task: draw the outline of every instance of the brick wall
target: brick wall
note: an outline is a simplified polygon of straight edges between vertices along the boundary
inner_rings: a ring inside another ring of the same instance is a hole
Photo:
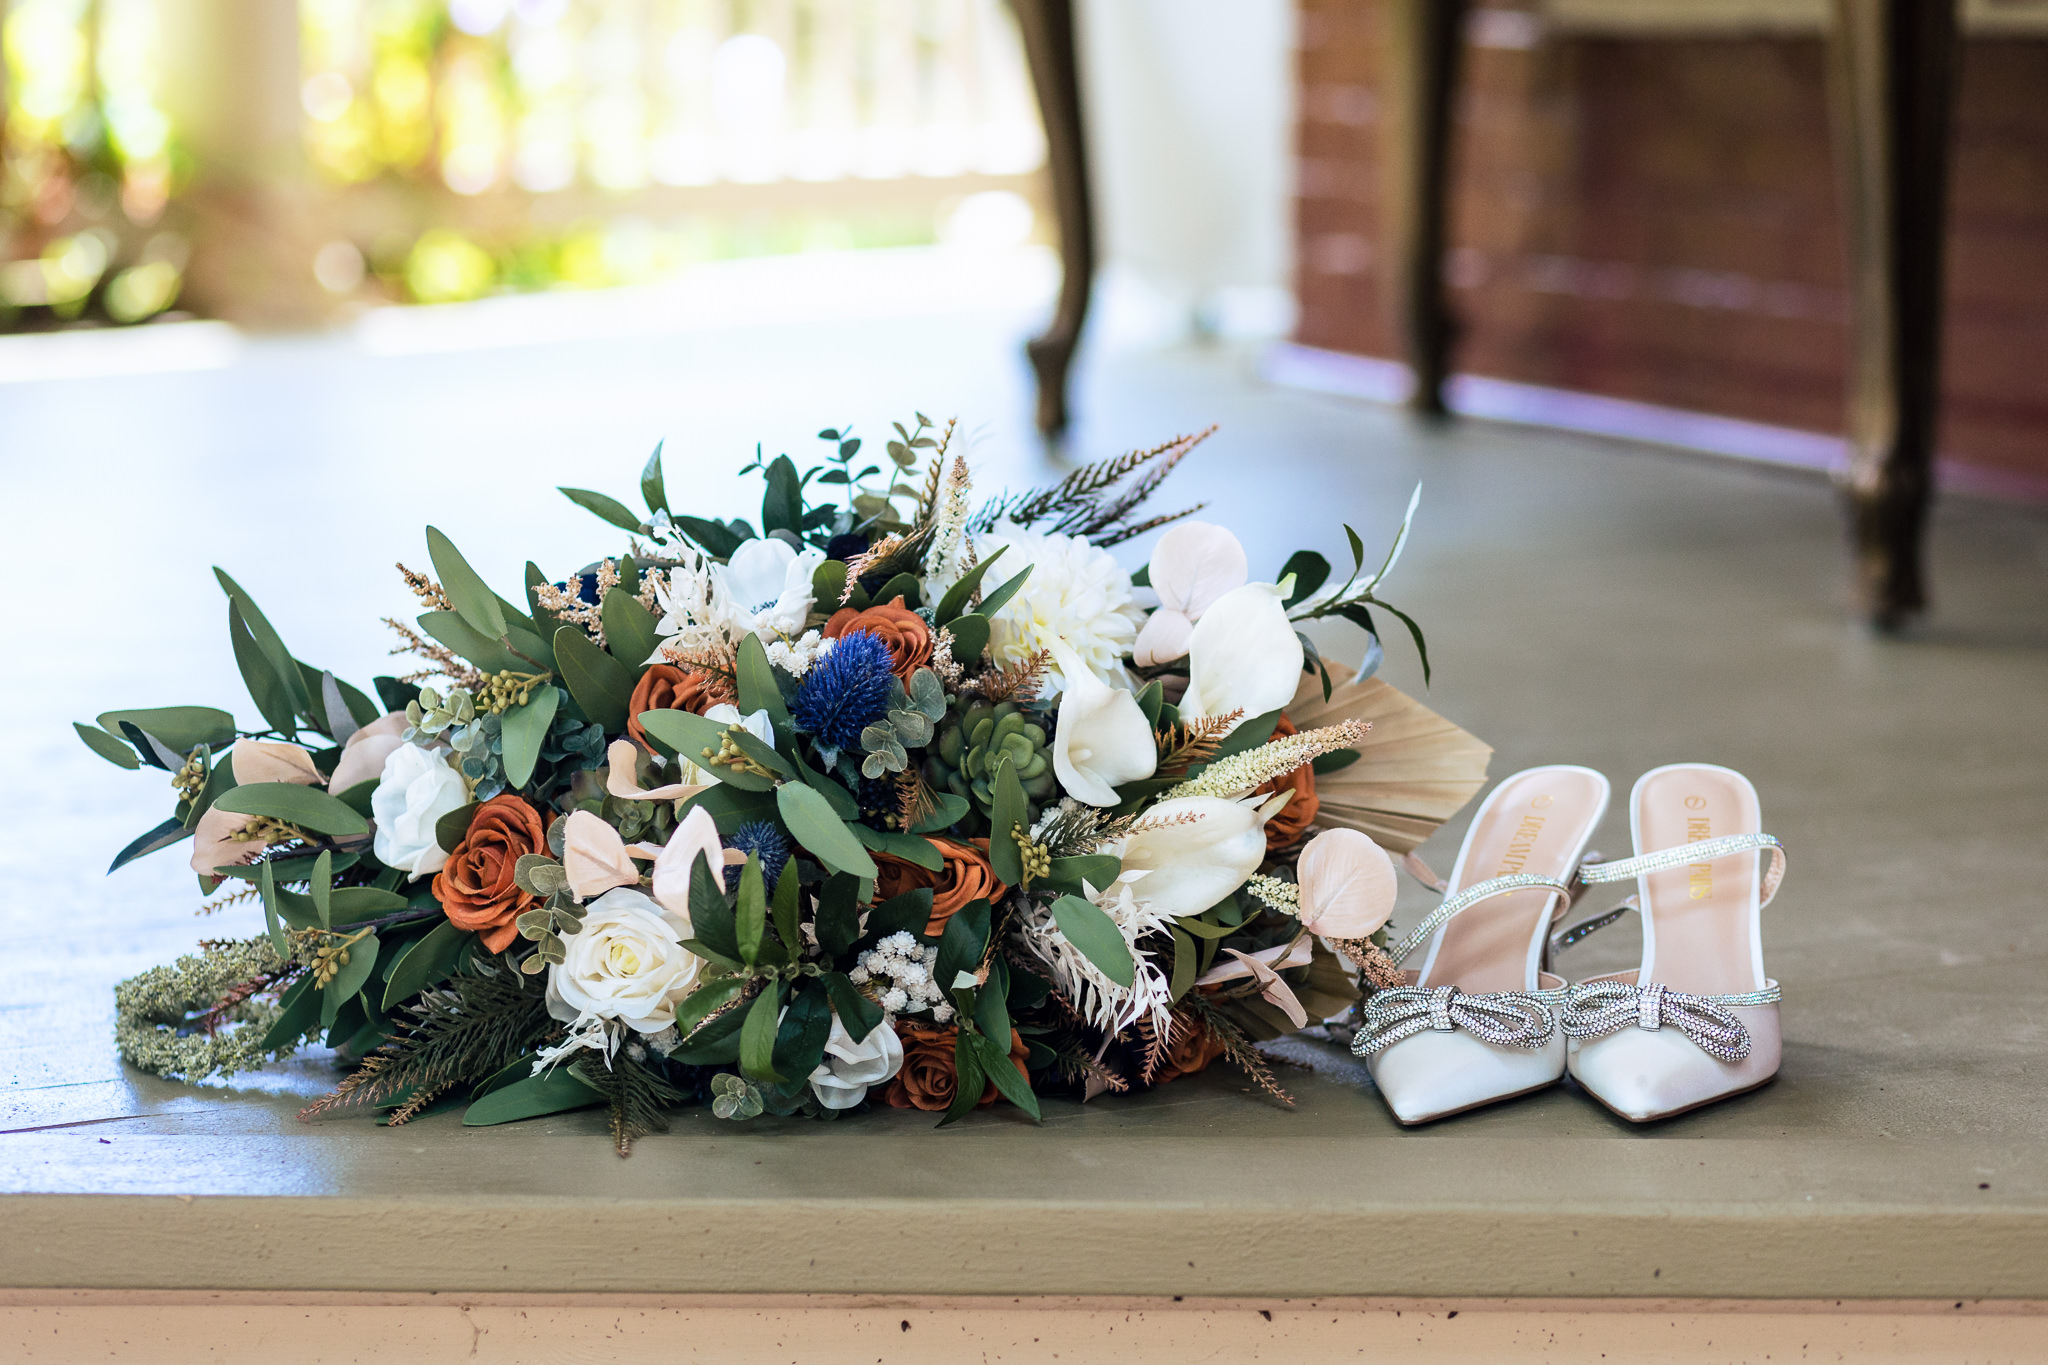
[[[1495,9],[1475,20],[1459,109],[1448,281],[1464,328],[1457,369],[1819,431],[1840,430],[1848,303],[1837,185],[1829,141],[1819,38],[1631,39],[1547,36],[1529,15]],[[2048,40],[1974,37],[1965,44],[1955,141],[1942,441],[1945,457],[1984,469],[2048,476]],[[1377,251],[1378,5],[1357,0],[1302,0],[1299,249],[1302,343],[1361,354],[1393,355],[1383,258]]]

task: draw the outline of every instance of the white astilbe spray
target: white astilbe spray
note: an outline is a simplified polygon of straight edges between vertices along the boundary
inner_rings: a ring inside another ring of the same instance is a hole
[[[1117,897],[1098,893],[1084,882],[1090,900],[1107,913],[1122,933],[1135,965],[1134,985],[1127,988],[1109,979],[1059,930],[1049,907],[1027,903],[1018,915],[1016,939],[1049,969],[1054,987],[1091,1026],[1110,1036],[1145,1017],[1162,1035],[1172,1027],[1172,989],[1168,974],[1136,946],[1147,934],[1169,932],[1173,918],[1135,897],[1131,880],[1120,882]]]
[[[925,558],[927,597],[935,601],[961,579],[975,564],[974,548],[967,532],[971,480],[965,457],[956,456],[933,518],[931,543]]]
[[[938,956],[937,946],[921,947],[913,935],[901,930],[878,941],[874,947],[860,954],[848,978],[856,987],[873,983],[881,1007],[891,1014],[911,1014],[930,1010],[936,1023],[949,1023],[955,1012],[940,985],[931,978]]]
[[[1337,724],[1275,739],[1259,747],[1215,761],[1199,775],[1165,792],[1161,800],[1202,796],[1227,798],[1248,792],[1324,754],[1363,743],[1371,728],[1369,721],[1345,720]]]

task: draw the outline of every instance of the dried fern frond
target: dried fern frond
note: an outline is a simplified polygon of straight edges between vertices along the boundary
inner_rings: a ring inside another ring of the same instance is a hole
[[[1276,1080],[1265,1056],[1259,1052],[1241,1030],[1197,991],[1192,991],[1180,1002],[1223,1044],[1225,1056],[1249,1076],[1257,1086],[1269,1096],[1289,1108],[1295,1107],[1295,1100]]]
[[[1159,758],[1155,776],[1162,778],[1183,776],[1191,765],[1211,762],[1218,747],[1244,715],[1241,707],[1223,716],[1197,718],[1161,727],[1154,732]]]
[[[962,688],[963,693],[979,696],[991,702],[1012,701],[1022,703],[1036,698],[1051,657],[1048,650],[1037,650],[1028,658],[1012,665],[991,669],[967,681]]]
[[[896,816],[901,830],[908,831],[916,824],[938,810],[933,791],[916,769],[907,769],[895,775],[897,806]]]

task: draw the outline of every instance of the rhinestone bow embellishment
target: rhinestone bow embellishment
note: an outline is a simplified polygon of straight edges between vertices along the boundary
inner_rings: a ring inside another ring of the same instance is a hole
[[[1752,1043],[1747,1029],[1727,1006],[1773,1003],[1780,997],[1774,983],[1768,990],[1737,995],[1703,996],[1672,990],[1661,984],[1635,985],[1619,981],[1601,981],[1572,985],[1559,1012],[1559,1026],[1568,1037],[1591,1040],[1612,1034],[1632,1025],[1654,1031],[1669,1024],[1708,1054],[1728,1063],[1747,1059]]]
[[[1532,1050],[1540,1048],[1557,1025],[1548,1006],[1527,993],[1503,992],[1467,994],[1452,986],[1428,988],[1405,986],[1376,992],[1361,1006],[1362,1028],[1354,1038],[1351,1051],[1360,1057],[1370,1056],[1405,1039],[1427,1031],[1446,1032],[1462,1029],[1489,1043]]]

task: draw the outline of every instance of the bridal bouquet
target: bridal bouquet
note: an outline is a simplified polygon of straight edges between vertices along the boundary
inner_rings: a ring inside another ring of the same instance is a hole
[[[1319,616],[1417,626],[1377,595],[1404,542],[1415,503],[1376,572],[1349,527],[1350,575],[1305,550],[1259,580],[1230,530],[1143,506],[1200,435],[1088,466],[1043,490],[977,503],[950,435],[920,417],[866,464],[858,437],[827,429],[828,456],[804,473],[786,456],[746,466],[766,483],[759,524],[698,518],[671,504],[658,448],[640,478],[645,515],[596,491],[562,491],[624,534],[622,553],[559,578],[528,562],[520,601],[500,595],[442,533],[426,530],[432,574],[399,568],[423,611],[391,626],[420,669],[361,690],[295,655],[246,591],[223,572],[231,644],[261,725],[200,705],[109,712],[79,734],[110,762],[166,772],[177,807],[113,863],[185,843],[203,895],[260,899],[269,927],[121,983],[117,1043],[133,1064],[176,1079],[232,1073],[322,1038],[346,1074],[304,1117],[361,1105],[395,1123],[458,1102],[473,1125],[606,1104],[620,1152],[678,1105],[707,1102],[719,1118],[841,1113],[875,1103],[961,1117],[1001,1099],[1036,1118],[1041,1095],[1154,1087],[1226,1059],[1284,1102],[1256,1043],[1341,1014],[1391,967],[1376,944],[1394,901],[1394,865],[1483,782],[1488,748],[1375,678],[1377,633],[1359,671],[1323,661],[1297,626]],[[1110,548],[1164,526],[1147,564],[1129,573]]]

